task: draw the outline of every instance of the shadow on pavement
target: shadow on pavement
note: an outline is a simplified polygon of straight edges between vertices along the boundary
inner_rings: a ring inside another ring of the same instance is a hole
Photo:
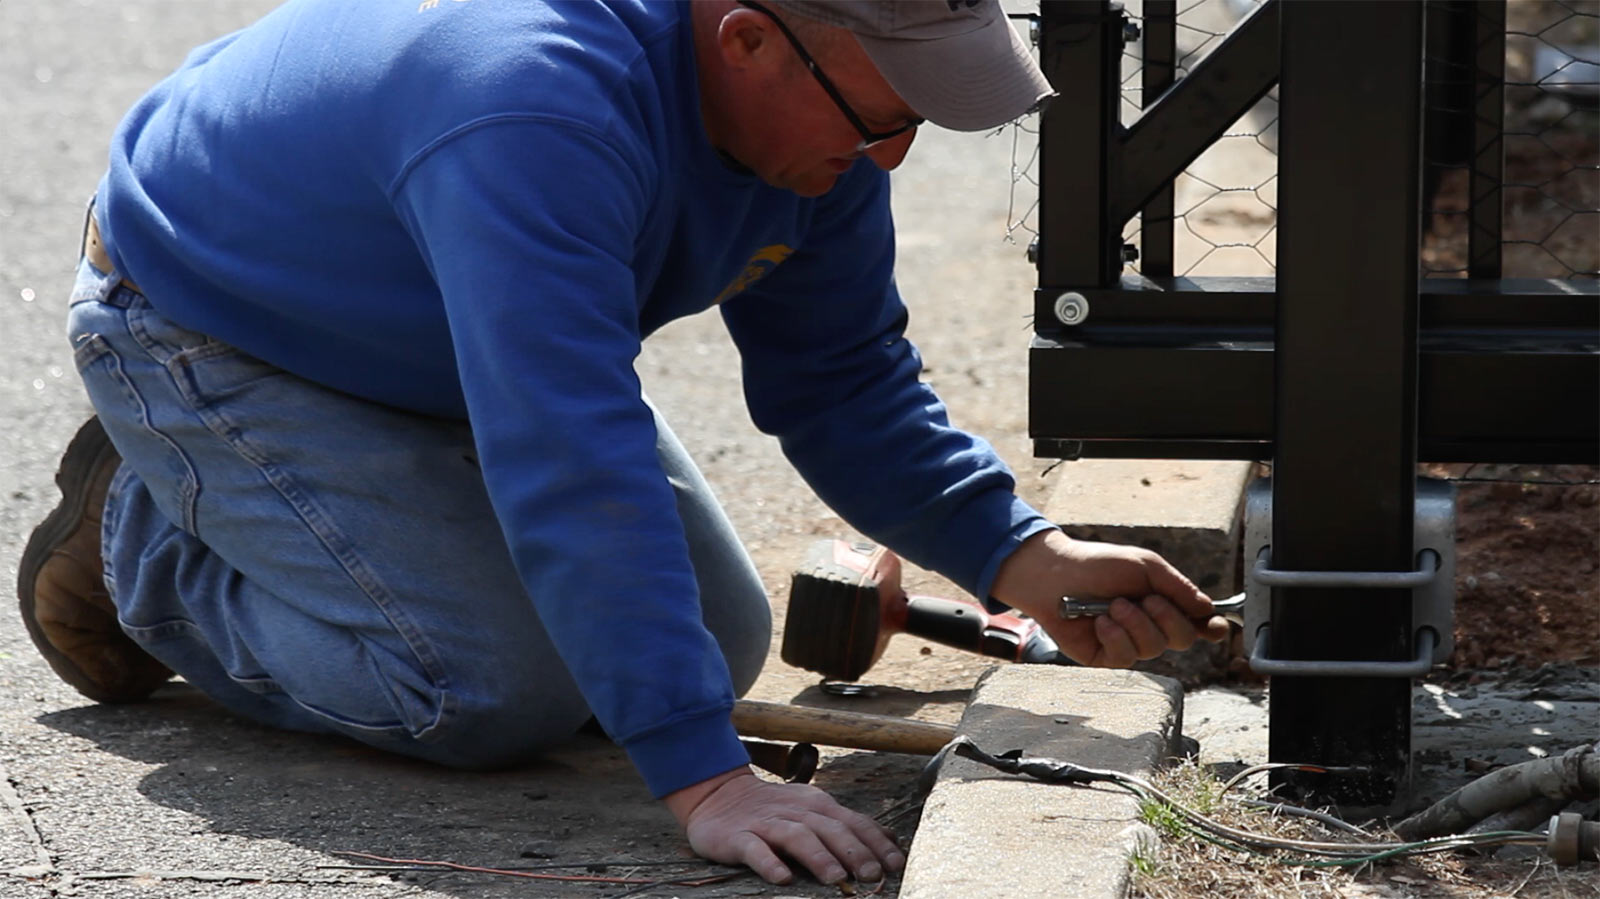
[[[829,693],[819,685],[812,685],[795,694],[789,701],[794,705],[833,709],[899,717],[913,717],[928,706],[954,706],[957,717],[971,695],[971,688],[924,691],[911,690],[887,685],[858,684],[859,693],[848,695]]]
[[[277,731],[234,717],[185,684],[162,687],[148,702],[124,705],[91,705],[44,714],[35,719],[45,726],[89,740],[105,752],[156,766],[138,781],[138,792],[154,803],[201,817],[212,832],[263,841],[282,841],[321,854],[352,850],[397,858],[439,860],[492,867],[686,860],[687,851],[668,812],[651,798],[622,751],[602,736],[584,734],[522,767],[493,773],[457,771],[380,752],[342,738]],[[460,896],[595,894],[594,884],[566,884],[453,872],[394,875]],[[249,847],[250,867],[277,874],[297,862],[273,861],[270,842]]]

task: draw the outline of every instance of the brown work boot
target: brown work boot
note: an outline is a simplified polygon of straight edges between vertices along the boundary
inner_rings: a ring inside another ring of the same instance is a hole
[[[84,695],[101,702],[127,702],[145,697],[172,676],[172,672],[138,646],[121,629],[104,581],[101,551],[101,525],[108,488],[121,460],[97,418],[91,418],[77,433],[66,450],[55,478],[63,498],[57,508],[35,529],[21,557],[18,585],[21,615],[30,636],[54,672]]]

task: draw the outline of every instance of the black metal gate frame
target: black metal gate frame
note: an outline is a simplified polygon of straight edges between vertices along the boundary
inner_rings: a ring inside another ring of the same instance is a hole
[[[1041,63],[1060,92],[1040,120],[1040,231],[1030,383],[1030,427],[1038,456],[1270,459],[1273,452],[1275,279],[1172,277],[1172,180],[1278,82],[1283,24],[1280,0],[1268,0],[1165,94],[1173,57],[1173,0],[1146,0],[1145,111],[1126,129],[1116,122],[1125,15],[1106,0],[1042,0]],[[1600,365],[1595,354],[1600,321],[1597,282],[1500,278],[1500,204],[1480,201],[1473,206],[1468,279],[1427,279],[1419,295],[1418,452],[1420,461],[1590,463],[1600,454]],[[1498,81],[1479,86],[1470,195],[1490,198],[1503,177]],[[1404,137],[1360,122],[1336,152],[1376,160],[1387,145]],[[1467,66],[1504,56],[1494,15],[1479,15],[1481,33],[1449,50],[1468,54]],[[1378,199],[1370,165],[1358,182],[1294,200],[1307,213],[1348,195],[1370,204]],[[1122,226],[1144,211],[1140,274],[1123,276]],[[1362,49],[1362,77],[1392,94],[1414,84]],[[1280,148],[1281,165],[1323,167],[1335,153],[1315,144],[1303,150]],[[1060,323],[1054,305],[1069,292],[1083,297],[1091,314],[1075,327]],[[1345,12],[1355,31],[1360,14],[1387,27],[1408,2]],[[1358,235],[1323,226],[1315,239],[1330,248]],[[1316,275],[1335,285],[1352,275],[1321,264]],[[1348,61],[1328,97],[1349,91]],[[1361,231],[1379,220],[1370,212],[1360,220]],[[1418,166],[1403,181],[1415,193]],[[1479,5],[1497,9],[1504,23],[1504,0]],[[1309,95],[1302,102],[1320,106],[1329,100]]]
[[[1176,3],[1145,0],[1144,114],[1127,128],[1118,123],[1120,68],[1127,18],[1107,0],[1042,0],[1038,36],[1043,68],[1060,93],[1040,119],[1038,282],[1030,360],[1030,429],[1037,456],[1254,459],[1274,461],[1273,567],[1286,570],[1401,571],[1413,569],[1412,514],[1417,461],[1593,463],[1600,455],[1600,291],[1595,282],[1503,279],[1500,265],[1504,0],[1487,0],[1471,29],[1426,29],[1423,2],[1267,0],[1182,79],[1174,81]],[[1173,278],[1173,179],[1276,84],[1281,88],[1278,278]],[[1409,781],[1410,680],[1403,678],[1274,677],[1270,752],[1274,760],[1367,766],[1372,775],[1341,783],[1289,782],[1331,801],[1369,806],[1390,801]],[[1455,60],[1476,75],[1469,149],[1472,208],[1468,279],[1419,280],[1424,46],[1430,57]],[[1407,660],[1412,650],[1409,591],[1279,587],[1272,592],[1273,658]],[[1125,276],[1122,227],[1142,211],[1142,274]]]

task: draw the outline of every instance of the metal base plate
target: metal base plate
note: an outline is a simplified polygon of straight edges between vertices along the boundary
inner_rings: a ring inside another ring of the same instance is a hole
[[[1444,662],[1454,650],[1453,626],[1455,593],[1455,487],[1450,481],[1433,478],[1417,478],[1415,509],[1414,557],[1429,549],[1438,554],[1439,568],[1430,583],[1413,590],[1413,629],[1431,628],[1436,634],[1432,661]],[[1254,561],[1270,550],[1272,527],[1270,478],[1260,478],[1250,484],[1246,498],[1244,546],[1246,597],[1244,615],[1245,645],[1253,645],[1259,629],[1270,624],[1271,588],[1256,582],[1250,574]]]

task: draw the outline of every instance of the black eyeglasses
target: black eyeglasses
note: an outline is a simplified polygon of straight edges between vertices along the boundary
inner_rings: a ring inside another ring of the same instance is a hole
[[[899,136],[923,124],[925,120],[921,118],[912,118],[898,128],[882,132],[871,131],[845,100],[839,91],[788,27],[775,13],[752,0],[739,0],[741,5],[766,15],[776,24],[819,84],[861,137],[861,142],[855,149],[859,152]]]

